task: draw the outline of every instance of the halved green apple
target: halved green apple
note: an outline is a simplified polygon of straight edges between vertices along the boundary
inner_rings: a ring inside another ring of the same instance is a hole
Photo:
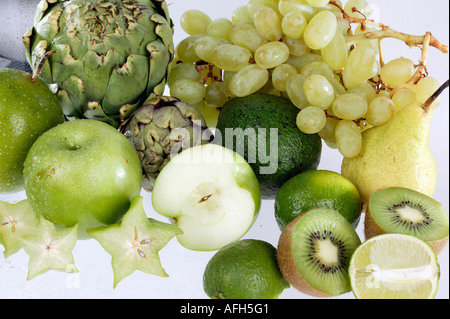
[[[181,245],[189,249],[201,251],[208,251],[217,250],[232,242],[238,240],[245,235],[255,221],[261,205],[261,193],[259,183],[252,169],[245,159],[231,150],[215,144],[207,144],[189,148],[178,154],[163,168],[155,182],[152,194],[152,203],[156,212],[171,219],[184,233],[176,237]]]

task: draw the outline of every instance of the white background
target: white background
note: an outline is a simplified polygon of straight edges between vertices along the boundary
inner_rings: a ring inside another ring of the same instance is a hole
[[[79,241],[73,251],[76,265],[80,271],[77,275],[51,271],[36,277],[30,281],[26,281],[28,257],[22,250],[6,260],[0,255],[0,298],[194,298],[207,298],[202,287],[202,277],[205,266],[215,252],[196,252],[185,249],[174,238],[160,253],[162,264],[170,277],[164,278],[142,273],[138,271],[125,279],[114,289],[110,257],[95,240]],[[372,0],[380,10],[378,20],[394,29],[412,34],[422,35],[429,30],[443,43],[449,45],[449,0]],[[441,202],[448,213],[449,209],[449,97],[447,89],[439,108],[435,111],[431,129],[430,146],[438,162],[438,178],[435,199]],[[233,11],[236,7],[246,4],[247,0],[169,0],[169,9],[175,24],[175,43],[179,43],[186,35],[179,26],[179,20],[182,13],[189,9],[200,9],[209,14],[212,19],[224,17],[230,19]],[[280,233],[274,218],[273,201],[264,201],[258,218],[251,230],[243,238],[263,239],[276,247]],[[431,48],[429,56],[428,69],[431,75],[441,83],[448,79],[449,75],[448,55]],[[411,49],[396,40],[386,40],[384,47],[386,61],[401,56],[411,57],[416,62],[420,56],[420,50],[416,48]],[[440,287],[436,298],[449,299],[449,250],[448,245],[438,258],[441,269]],[[324,145],[320,168],[340,172],[341,156],[336,150],[331,150]],[[292,287],[283,292],[280,298],[287,299],[297,298],[301,299],[310,297],[297,291]],[[143,192],[147,213],[149,217],[164,221],[151,207],[150,194]],[[16,200],[24,197],[23,192],[12,196],[0,196],[0,200]],[[335,298],[353,299],[353,295],[349,293]],[[4,29],[5,20],[0,20],[0,30]],[[357,229],[362,238],[362,222]],[[1,5],[5,0],[0,0]]]

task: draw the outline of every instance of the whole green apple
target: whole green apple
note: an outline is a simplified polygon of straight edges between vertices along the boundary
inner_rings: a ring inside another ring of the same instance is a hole
[[[80,239],[89,238],[85,231],[93,227],[109,225],[118,221],[127,211],[133,198],[139,195],[142,187],[142,170],[139,158],[134,147],[126,137],[108,124],[99,121],[83,119],[79,120],[68,121],[53,128],[41,135],[32,146],[24,163],[24,173],[25,191],[35,212],[42,215],[48,220],[59,226],[71,227],[78,223]]]
[[[64,121],[63,111],[57,97],[52,93],[46,85],[37,79],[32,79],[31,75],[23,71],[12,69],[0,69],[0,193],[11,193],[23,190],[23,164],[30,148],[37,138],[43,133],[49,129]]]
[[[157,213],[170,218],[184,233],[177,236],[178,241],[186,248],[200,251],[210,251],[219,249],[239,239],[246,234],[258,216],[261,204],[261,192],[259,183],[251,166],[239,155],[230,149],[214,144],[207,144],[189,148],[176,155],[162,170],[156,179],[152,194],[153,207]]]

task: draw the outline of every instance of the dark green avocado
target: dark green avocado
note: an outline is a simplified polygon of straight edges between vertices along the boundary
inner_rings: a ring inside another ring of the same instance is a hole
[[[289,100],[278,96],[267,94],[254,94],[244,97],[233,98],[223,106],[218,119],[215,142],[232,150],[244,157],[251,166],[260,182],[263,199],[274,199],[278,191],[285,182],[297,174],[307,171],[317,169],[320,162],[322,143],[321,138],[316,134],[306,134],[301,132],[296,125],[296,119],[299,109]]]

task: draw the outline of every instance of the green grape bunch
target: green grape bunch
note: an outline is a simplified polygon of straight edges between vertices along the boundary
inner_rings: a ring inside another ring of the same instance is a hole
[[[193,105],[201,111],[209,127],[214,127],[222,106],[233,97],[242,97],[255,93],[267,93],[285,97],[298,107],[299,111],[296,119],[299,130],[307,134],[318,134],[329,147],[337,149],[344,157],[351,158],[358,156],[362,146],[362,132],[370,128],[383,125],[390,121],[402,107],[416,101],[425,102],[440,85],[437,80],[429,76],[425,63],[429,46],[448,54],[448,48],[428,33],[423,36],[414,36],[399,32],[371,19],[373,12],[371,5],[365,0],[349,0],[344,4],[339,0],[248,0],[247,4],[235,8],[230,19],[220,18],[213,20],[205,13],[199,10],[188,10],[182,14],[180,25],[188,35],[177,45],[171,73],[168,80],[171,95]],[[409,46],[420,46],[422,54],[416,64],[410,59],[401,57],[385,63],[382,44],[383,38],[394,38],[404,42]],[[434,102],[434,106],[439,105],[439,100]]]

